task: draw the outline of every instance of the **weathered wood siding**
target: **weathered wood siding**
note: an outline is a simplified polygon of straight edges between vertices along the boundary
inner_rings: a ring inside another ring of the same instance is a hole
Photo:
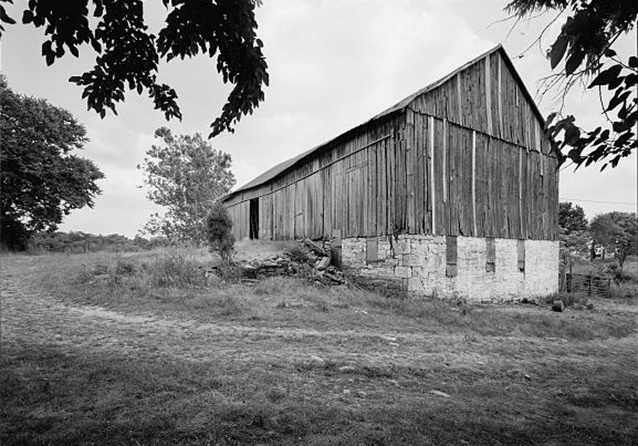
[[[558,186],[557,161],[550,153],[550,143],[544,138],[540,121],[501,53],[497,51],[480,60],[436,88],[418,96],[402,112],[391,115],[317,150],[293,168],[259,187],[236,194],[226,202],[235,223],[235,236],[239,239],[249,237],[249,199],[259,197],[259,234],[261,239],[331,238],[335,229],[340,230],[342,238],[408,234],[456,235],[497,238],[556,240],[558,224]]]

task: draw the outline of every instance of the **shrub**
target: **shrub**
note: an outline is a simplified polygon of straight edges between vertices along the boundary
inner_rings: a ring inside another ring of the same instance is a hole
[[[625,283],[612,284],[610,288],[610,297],[615,298],[621,298],[625,299],[638,298],[638,284],[629,282],[623,282]]]
[[[108,266],[104,264],[99,263],[95,265],[93,272],[94,275],[100,275],[107,274],[108,272]]]
[[[218,274],[220,279],[226,282],[240,282],[242,278],[243,274],[242,269],[238,266],[228,263],[220,265],[217,269]]]
[[[226,264],[231,263],[234,250],[235,239],[232,233],[232,222],[227,210],[223,204],[218,201],[213,206],[206,218],[206,225],[207,239],[210,251],[219,255],[222,261]]]
[[[293,261],[301,264],[310,262],[313,258],[311,254],[307,248],[298,244],[294,244],[283,253]]]
[[[152,265],[143,266],[143,269],[147,269],[150,274],[150,282],[152,286],[164,288],[173,287],[196,286],[202,286],[206,284],[206,279],[200,270],[197,262],[187,257],[183,254],[174,252],[158,258]]]
[[[573,307],[577,308],[584,307],[589,303],[589,295],[585,292],[575,292],[571,293],[563,292],[551,294],[545,297],[545,304],[553,304],[553,302],[557,300],[561,300],[566,307]]]
[[[116,265],[115,272],[116,275],[130,275],[134,274],[136,270],[136,266],[133,262],[129,261],[119,258]]]

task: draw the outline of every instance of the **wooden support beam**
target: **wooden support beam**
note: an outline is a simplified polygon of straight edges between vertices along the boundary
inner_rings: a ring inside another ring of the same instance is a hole
[[[430,198],[432,205],[431,222],[432,234],[436,236],[436,200],[435,187],[434,164],[434,116],[428,116],[429,130],[429,134],[430,164],[429,162],[430,170]]]
[[[519,149],[518,172],[518,209],[520,226],[519,229],[520,239],[525,237],[523,230],[523,195],[522,196],[523,190],[523,149]]]
[[[471,185],[472,203],[473,232],[472,236],[476,237],[478,233],[477,226],[476,203],[476,131],[472,131],[472,153],[471,157],[472,167],[472,181]]]
[[[448,198],[447,181],[447,163],[448,141],[448,123],[447,119],[443,119],[443,132],[442,155],[442,188],[443,194],[442,199],[443,203],[446,203]]]
[[[497,100],[499,124],[499,136],[504,139],[504,133],[502,113],[502,101],[503,97],[502,86],[502,66],[501,55],[499,54],[497,59],[497,63],[498,93],[498,100]]]

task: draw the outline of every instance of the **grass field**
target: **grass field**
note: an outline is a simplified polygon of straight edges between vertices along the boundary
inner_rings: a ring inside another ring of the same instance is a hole
[[[0,445],[140,444],[246,445],[633,445],[638,444],[638,298],[592,300],[595,309],[551,312],[547,306],[521,305],[488,306],[433,300],[403,300],[345,286],[326,288],[296,278],[272,278],[246,284],[204,278],[200,268],[212,260],[204,251],[171,251],[137,254],[107,254],[28,256],[2,256],[2,340],[0,384]],[[267,255],[273,247],[266,245],[244,245],[242,255]]]

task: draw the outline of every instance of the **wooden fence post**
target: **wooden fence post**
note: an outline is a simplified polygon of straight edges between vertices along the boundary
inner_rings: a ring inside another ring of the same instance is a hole
[[[571,293],[572,278],[572,274],[568,273],[566,275],[566,291],[569,293]]]

